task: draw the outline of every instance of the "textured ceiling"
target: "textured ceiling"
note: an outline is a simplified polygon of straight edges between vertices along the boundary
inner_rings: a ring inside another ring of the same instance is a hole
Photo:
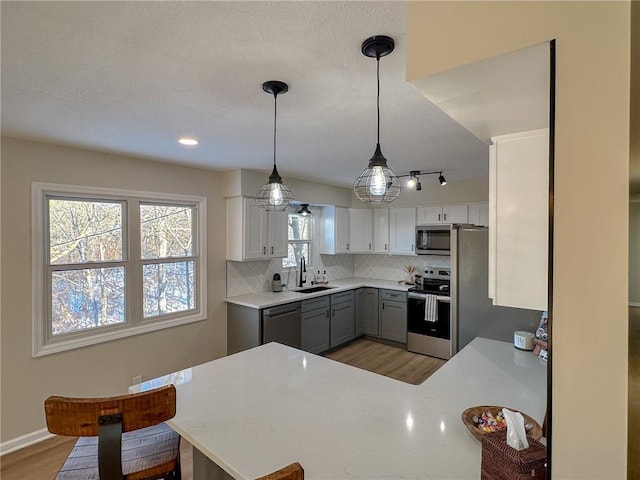
[[[381,146],[395,174],[404,174],[411,170],[444,170],[448,180],[488,176],[487,146],[437,108],[405,80],[406,5],[399,2],[1,2],[2,77],[2,134],[221,170],[240,168],[270,170],[272,159],[273,98],[261,91],[262,82],[273,79],[289,82],[289,93],[278,98],[278,168],[285,180],[288,175],[348,187],[366,165],[376,146],[375,61],[360,54],[360,43],[369,36],[383,34],[396,39],[396,51],[381,60]],[[176,144],[178,136],[196,136],[201,145],[188,148]]]

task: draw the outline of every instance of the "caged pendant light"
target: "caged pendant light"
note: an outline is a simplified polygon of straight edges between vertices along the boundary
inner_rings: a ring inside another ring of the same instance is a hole
[[[274,95],[274,123],[273,146],[273,170],[266,183],[256,195],[256,204],[261,208],[268,211],[283,211],[287,209],[294,198],[292,192],[283,182],[276,168],[276,143],[277,109],[277,95],[288,92],[288,84],[278,81],[266,81],[262,86],[264,92]]]
[[[402,189],[399,180],[387,165],[387,161],[380,150],[380,71],[379,67],[380,57],[390,54],[394,48],[394,40],[387,36],[375,36],[369,38],[362,43],[361,50],[366,57],[376,58],[377,66],[377,145],[373,156],[360,176],[355,180],[353,188],[355,194],[362,202],[372,204],[383,204],[390,203],[398,197]]]

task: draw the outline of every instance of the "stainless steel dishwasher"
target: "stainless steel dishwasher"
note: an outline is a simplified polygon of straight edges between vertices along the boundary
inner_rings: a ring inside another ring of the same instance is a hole
[[[301,304],[299,302],[278,306],[263,310],[262,323],[262,345],[273,341],[296,348],[301,348]]]

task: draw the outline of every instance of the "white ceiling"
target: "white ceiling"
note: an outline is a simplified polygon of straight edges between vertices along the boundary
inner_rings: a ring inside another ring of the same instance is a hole
[[[549,127],[550,57],[550,44],[546,42],[537,45],[480,61],[415,81],[415,86],[432,102],[488,145],[491,137],[501,135]]]
[[[381,60],[381,146],[396,175],[415,170],[443,170],[449,181],[488,176],[487,146],[431,103],[415,87],[405,82],[406,2],[19,2],[1,1],[2,79],[2,134],[221,170],[240,168],[271,170],[272,154],[273,98],[260,90],[263,81],[275,79],[289,83],[289,93],[278,98],[278,169],[285,180],[289,176],[349,187],[374,152],[376,136],[375,85],[375,60],[361,55],[360,44],[366,37],[382,34],[394,37],[397,50]],[[175,143],[178,137],[186,135],[198,137],[200,146],[185,148]]]

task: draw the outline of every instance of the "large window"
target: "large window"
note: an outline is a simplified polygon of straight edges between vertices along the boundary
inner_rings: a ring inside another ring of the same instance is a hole
[[[307,266],[311,265],[310,256],[311,258],[312,228],[312,219],[311,215],[292,214],[288,214],[288,256],[282,259],[282,264],[283,268],[291,267],[295,267],[300,264],[301,257],[304,256]]]
[[[206,311],[205,199],[194,197],[35,183],[33,187],[34,227],[34,355],[41,355],[203,319]]]

